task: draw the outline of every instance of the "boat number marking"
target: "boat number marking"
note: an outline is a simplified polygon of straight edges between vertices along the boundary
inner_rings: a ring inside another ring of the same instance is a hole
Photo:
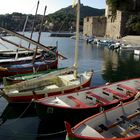
[[[53,108],[52,107],[48,107],[47,109],[47,113],[52,114],[53,114]]]

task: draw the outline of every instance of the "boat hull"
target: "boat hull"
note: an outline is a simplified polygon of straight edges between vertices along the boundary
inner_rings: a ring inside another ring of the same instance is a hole
[[[35,102],[35,105],[37,113],[40,118],[40,119],[45,120],[47,120],[45,119],[53,121],[57,118],[58,120],[70,122],[71,125],[74,125],[79,122],[91,116],[104,110],[110,109],[118,105],[121,102],[117,101],[119,102],[114,102],[110,104],[106,105],[101,105],[103,106],[97,105],[93,106],[95,107],[87,108],[69,108],[53,106],[48,104],[49,105],[40,104],[42,103]],[[132,100],[134,98],[130,98],[126,100],[124,100],[124,103]],[[74,120],[73,118],[72,116],[74,116]]]
[[[85,81],[86,82],[80,85],[75,86],[72,88],[66,88],[66,89],[62,91],[62,89],[59,89],[53,92],[48,93],[44,92],[38,91],[35,92],[31,91],[24,93],[13,95],[15,94],[6,95],[8,94],[3,94],[4,96],[8,101],[8,102],[13,103],[18,103],[16,102],[20,103],[18,102],[22,103],[26,103],[30,102],[34,99],[38,99],[42,98],[46,96],[50,96],[64,94],[68,94],[72,92],[79,91],[79,90],[90,86],[91,78],[89,80]]]
[[[43,62],[35,62],[34,64],[28,63],[26,63],[22,65],[15,65],[15,67],[11,66],[13,65],[9,66],[8,66],[4,68],[0,68],[0,78],[7,77],[7,76],[11,76],[19,74],[23,74],[32,73],[35,71],[43,71],[51,69],[56,69],[58,64],[58,60],[56,59],[57,60],[48,61],[47,63]]]
[[[46,71],[47,70],[38,72],[25,74],[20,74],[12,76],[10,76],[6,77],[6,84],[9,84],[7,85],[12,84],[19,83],[20,82],[31,79],[38,77],[44,74],[45,74],[58,70],[65,69],[63,68],[60,68],[56,69],[50,69]]]
[[[139,102],[140,104],[140,99],[138,98],[136,99],[131,101],[123,104],[121,104],[113,108],[108,110],[89,117],[82,121],[77,124],[71,130],[71,125],[67,122],[65,122],[65,126],[67,131],[66,140],[139,140],[140,138],[140,133],[139,126],[140,128],[139,120],[140,110],[139,112],[140,107]]]
[[[39,103],[39,105],[36,101],[35,106],[38,116],[41,118],[39,119],[46,120],[46,119],[49,120],[54,121],[57,117],[57,120],[62,120],[63,122],[66,121],[70,122],[73,126],[74,125],[80,121],[81,121],[86,118],[91,116],[101,111],[102,111],[102,107],[101,109],[100,106],[97,106],[89,108],[67,108],[51,106],[48,105],[44,106],[44,105]],[[107,109],[111,108],[117,105],[117,103],[113,103],[115,104],[111,104],[105,107]]]
[[[40,118],[44,120],[50,120],[54,122],[57,117],[57,120],[63,120],[60,122],[62,122],[66,121],[71,123],[70,124],[74,125],[79,122],[101,111],[104,112],[103,110],[111,109],[112,108],[116,106],[126,102],[131,101],[137,96],[139,95],[138,92],[139,87],[140,79],[129,79],[131,80],[126,80],[118,82],[111,84],[101,86],[94,88],[96,87],[90,87],[92,88],[82,90],[77,92],[73,92],[70,94],[55,96],[51,97],[47,97],[37,100],[34,101],[35,103],[37,113]]]
[[[0,61],[0,66],[4,66],[10,64],[10,65],[13,64],[21,64],[28,63],[32,61],[33,56],[28,57],[30,56],[26,57],[28,56],[24,56],[27,58],[24,58],[24,57],[20,59],[19,57],[19,59],[11,58],[7,59],[1,58],[2,61]],[[42,55],[37,55],[36,58],[36,60],[38,60],[42,58]]]

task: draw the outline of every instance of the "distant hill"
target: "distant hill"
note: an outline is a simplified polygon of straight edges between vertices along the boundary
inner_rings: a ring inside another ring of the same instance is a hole
[[[87,16],[103,16],[105,13],[105,9],[100,9],[94,8],[87,6],[83,6],[85,5],[81,4],[80,9],[80,14],[81,18],[83,18]],[[70,14],[74,16],[76,15],[76,8],[72,8],[72,6],[67,6],[69,7],[63,8],[59,10],[52,14],[57,14],[64,13],[69,15]]]
[[[49,14],[48,16],[48,20],[47,18],[48,22],[47,21],[48,25],[51,23],[52,27],[53,25],[52,30],[62,30],[62,31],[69,30],[72,25],[74,29],[75,28],[76,14],[76,7],[74,8],[71,7],[73,6],[69,6],[65,8],[63,8],[61,9],[52,14]],[[89,16],[104,16],[105,12],[105,9],[100,9],[94,8],[87,6],[83,6],[85,5],[81,4],[80,13],[81,21],[81,25],[83,25],[83,18]],[[61,26],[61,29],[60,28]]]
[[[47,15],[44,20],[44,25],[43,31],[75,31],[76,13],[76,7],[74,8],[71,7],[73,6],[69,6],[65,8],[63,8],[57,11],[52,14]],[[22,31],[26,17],[28,15],[24,14],[15,12],[11,14],[1,15],[0,16],[0,26],[5,27],[5,28],[17,31]],[[87,16],[100,16],[104,15],[105,11],[104,9],[98,9],[87,6],[84,6],[82,3],[81,5],[81,22],[80,20],[81,30],[82,28],[83,22],[83,18]],[[28,22],[27,24],[26,31],[31,31],[32,29],[32,25],[34,17],[34,15],[29,14]],[[37,15],[35,23],[35,28],[34,26],[35,31],[37,31],[39,30],[42,17],[42,15]]]

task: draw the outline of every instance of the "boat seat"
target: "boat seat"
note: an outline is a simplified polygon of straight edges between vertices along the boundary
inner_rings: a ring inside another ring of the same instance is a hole
[[[86,99],[92,101],[93,104],[96,104],[96,98],[89,95],[88,96],[87,94]]]
[[[99,127],[103,130],[107,131],[108,130],[107,126],[103,125],[105,124],[100,124]]]
[[[123,91],[125,90],[119,87],[117,87],[118,90]]]
[[[125,85],[121,84],[116,85],[118,86],[118,88],[129,91],[130,92],[138,92],[135,88],[129,87]]]
[[[111,102],[108,100],[102,97],[97,95],[92,92],[87,92],[86,91],[87,95],[89,95],[96,98],[100,103],[110,104]]]
[[[73,96],[67,96],[67,98],[71,99],[75,104],[76,102],[76,107],[84,107],[85,108],[86,107],[90,107],[83,102]]]
[[[123,98],[126,98],[127,96],[123,94],[121,94],[121,93],[111,89],[107,88],[103,88],[103,91],[107,91],[105,92],[111,93],[115,96]]]

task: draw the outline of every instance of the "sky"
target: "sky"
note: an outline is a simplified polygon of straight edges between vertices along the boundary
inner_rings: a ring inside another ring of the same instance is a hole
[[[0,0],[0,14],[8,14],[8,13],[10,14],[14,12],[17,12],[25,14],[35,14],[36,9],[38,0]],[[39,6],[38,13],[39,14],[43,15],[45,6],[47,6],[46,15],[49,14],[66,7],[72,5],[72,4],[74,0],[39,0],[40,2]],[[81,4],[82,2],[85,6],[89,6],[91,7],[100,9],[105,8],[105,0],[81,0]]]

